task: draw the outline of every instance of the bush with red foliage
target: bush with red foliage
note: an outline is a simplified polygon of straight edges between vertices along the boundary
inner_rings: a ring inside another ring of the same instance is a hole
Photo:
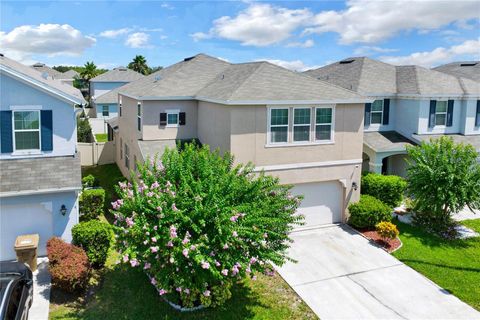
[[[49,261],[49,271],[51,275],[53,285],[66,291],[71,292],[85,288],[88,281],[88,278],[90,267],[87,255],[83,249],[65,242],[59,238],[53,237],[47,241],[47,253]]]

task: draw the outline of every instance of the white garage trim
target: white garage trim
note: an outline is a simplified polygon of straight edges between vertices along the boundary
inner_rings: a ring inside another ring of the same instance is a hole
[[[326,167],[330,166],[351,165],[358,165],[362,164],[362,159],[354,159],[350,160],[344,160],[332,161],[316,162],[300,163],[288,164],[284,164],[265,166],[259,166],[255,168],[254,172],[265,171],[278,171],[282,170],[301,169],[305,168]]]
[[[71,188],[63,188],[59,189],[55,188],[48,189],[32,190],[24,190],[20,191],[4,192],[0,193],[0,198],[4,197],[25,196],[27,195],[44,194],[58,193],[65,192],[79,191],[82,189],[77,187],[73,187]]]

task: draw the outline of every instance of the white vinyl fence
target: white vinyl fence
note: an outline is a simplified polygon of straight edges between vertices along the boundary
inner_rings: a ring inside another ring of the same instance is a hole
[[[114,163],[115,161],[115,146],[113,141],[109,141],[107,142],[78,143],[77,147],[81,157],[81,165],[84,166],[100,165]]]

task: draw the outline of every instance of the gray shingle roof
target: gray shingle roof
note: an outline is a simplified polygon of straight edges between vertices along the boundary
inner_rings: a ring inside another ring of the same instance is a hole
[[[94,98],[95,105],[96,104],[117,104],[118,102],[118,95],[119,91],[126,85],[119,87],[107,92],[108,93],[106,93]]]
[[[300,73],[297,73],[267,62],[260,62],[233,64],[202,54],[200,54],[186,60],[173,65],[143,79],[123,86],[119,91],[119,93],[141,98],[157,98],[186,97],[198,99],[217,100],[231,102],[262,101],[301,100],[305,101],[320,100],[340,100],[357,101],[364,98],[353,92],[322,81],[318,81]]]
[[[95,77],[90,80],[92,82],[130,82],[138,80],[144,77],[144,75],[130,69],[122,67],[119,67],[99,75]]]
[[[74,79],[74,78],[79,76],[79,73],[72,69],[65,72],[60,74],[60,75],[55,78],[59,79]]]
[[[294,72],[268,62],[254,62],[248,63],[231,65],[217,76],[208,86],[198,92],[196,96],[200,98],[215,99],[227,101],[254,101],[309,100],[350,100],[361,99],[362,97],[354,92],[328,83],[323,81],[319,81],[300,73]]]
[[[438,139],[443,136],[451,137],[455,143],[461,143],[468,144],[472,145],[480,154],[480,135],[472,135],[450,134],[435,134],[423,135],[413,134],[411,137],[419,142],[429,142],[431,138],[432,139]]]
[[[31,66],[34,70],[35,70],[41,73],[47,73],[50,77],[57,78],[62,75],[62,73],[54,69],[49,67],[42,63],[36,63]]]
[[[385,131],[381,132],[364,132],[363,136],[364,140],[364,144],[366,145],[376,152],[382,152],[401,151],[406,150],[406,146],[410,145],[414,145],[414,143],[402,135],[395,131]]]
[[[37,192],[49,190],[74,189],[81,189],[81,170],[80,157],[78,154],[74,156],[41,158],[11,159],[2,159],[0,162],[0,195],[4,195],[17,192],[22,193]]]
[[[454,62],[438,66],[432,69],[438,71],[443,72],[454,76],[467,78],[476,81],[480,81],[480,61],[457,61],[459,62]]]
[[[41,73],[32,68],[15,61],[4,56],[0,56],[1,73],[5,71],[10,73],[19,74],[27,78],[36,85],[48,88],[51,91],[56,94],[67,96],[71,100],[78,104],[85,104],[86,102],[83,96],[79,90],[70,85],[62,83],[60,80],[49,77],[45,79]]]
[[[355,91],[365,95],[374,95],[378,94],[393,95],[398,94],[443,95],[458,95],[471,94],[476,95],[480,94],[480,82],[476,82],[470,79],[456,77],[451,75],[417,66],[395,66],[391,65],[365,57],[353,57],[317,69],[306,71],[305,74]]]

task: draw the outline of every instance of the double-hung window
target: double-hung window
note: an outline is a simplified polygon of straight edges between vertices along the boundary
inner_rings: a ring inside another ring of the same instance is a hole
[[[140,131],[141,131],[141,122],[142,118],[141,113],[141,105],[139,102],[137,105],[137,130]]]
[[[278,143],[288,143],[289,119],[289,108],[271,108],[270,111],[270,140],[269,142],[273,144]]]
[[[129,148],[127,144],[125,143],[124,149],[125,153],[124,155],[125,161],[125,165],[128,170],[130,168],[129,155]]]
[[[103,107],[102,105],[102,116],[107,117],[109,116],[109,107],[108,105],[104,105]]]
[[[447,115],[447,101],[438,101],[436,102],[435,115],[435,125],[440,126],[444,126],[446,125]]]
[[[14,137],[14,142],[15,150],[40,150],[40,113],[39,109],[34,111],[14,111],[13,113],[14,127],[13,125]]]
[[[332,141],[333,121],[333,108],[329,107],[316,107],[315,128],[315,142],[326,141]]]
[[[177,127],[179,124],[179,110],[166,110],[167,116],[167,127]]]
[[[293,142],[310,142],[311,120],[311,108],[294,108],[293,131]]]
[[[370,118],[371,116],[370,123],[373,124],[382,124],[384,104],[384,100],[383,99],[381,100],[375,100],[372,104],[371,109],[371,113]]]

